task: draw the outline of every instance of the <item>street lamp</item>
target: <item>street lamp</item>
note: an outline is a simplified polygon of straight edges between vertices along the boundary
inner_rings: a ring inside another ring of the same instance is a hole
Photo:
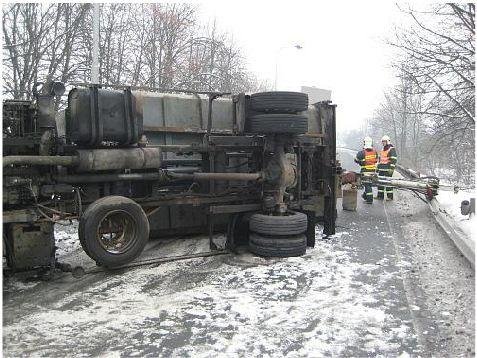
[[[276,92],[277,86],[278,68],[279,58],[280,54],[283,49],[292,48],[296,48],[294,49],[300,50],[304,47],[300,46],[302,45],[297,44],[293,45],[283,46],[278,49],[276,55],[275,72],[274,85],[274,89]]]
[[[91,83],[98,84],[99,82],[99,57],[100,35],[100,4],[96,2],[93,6],[93,41],[92,56],[91,79]]]

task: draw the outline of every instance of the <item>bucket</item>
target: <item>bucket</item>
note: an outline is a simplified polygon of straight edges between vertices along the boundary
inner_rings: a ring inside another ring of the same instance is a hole
[[[356,211],[357,209],[357,189],[343,189],[342,192],[342,204],[343,210],[352,211]]]

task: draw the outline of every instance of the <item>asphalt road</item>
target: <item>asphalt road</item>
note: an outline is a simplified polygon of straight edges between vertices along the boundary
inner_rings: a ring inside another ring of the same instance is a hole
[[[5,357],[34,356],[62,357],[71,356],[141,357],[278,356],[300,357],[429,356],[467,357],[475,355],[474,271],[437,225],[427,205],[408,193],[399,192],[394,202],[380,201],[370,205],[359,202],[358,212],[339,211],[337,235],[324,240],[318,227],[316,246],[303,257],[282,259],[262,259],[244,251],[239,255],[217,256],[134,268],[112,273],[102,272],[75,279],[66,273],[52,282],[26,282],[18,278],[5,278],[3,292],[3,353]],[[188,253],[206,251],[206,239],[196,238],[152,243],[146,255]],[[79,260],[86,266],[91,264],[74,241],[74,234],[60,243],[64,259]]]

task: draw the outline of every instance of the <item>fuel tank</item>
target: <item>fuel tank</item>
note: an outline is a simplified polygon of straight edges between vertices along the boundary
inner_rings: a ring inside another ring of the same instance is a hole
[[[99,146],[103,142],[109,142],[116,143],[120,145],[129,145],[137,143],[142,134],[142,116],[136,112],[136,106],[134,97],[129,89],[122,90],[113,90],[103,89],[94,86],[86,88],[76,88],[70,91],[68,98],[68,107],[66,115],[66,135],[67,139],[79,145],[94,146]]]

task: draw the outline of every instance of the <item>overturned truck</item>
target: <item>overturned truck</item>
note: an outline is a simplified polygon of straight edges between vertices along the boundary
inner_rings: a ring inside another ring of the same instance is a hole
[[[334,234],[336,214],[336,188],[339,175],[335,155],[335,106],[329,102],[309,103],[306,94],[294,92],[264,92],[251,95],[180,91],[162,92],[137,88],[86,84],[78,85],[68,93],[66,110],[54,110],[65,91],[64,84],[46,83],[32,101],[6,100],[3,104],[3,251],[8,267],[14,270],[56,267],[54,225],[75,219],[79,220],[78,235],[82,248],[98,265],[111,268],[127,264],[140,255],[149,239],[181,234],[205,233],[209,234],[211,249],[217,249],[212,239],[212,233],[221,231],[227,234],[226,249],[233,249],[239,244],[246,244],[253,253],[264,256],[296,256],[304,254],[307,246],[314,246],[316,222],[323,224],[325,236]]]

